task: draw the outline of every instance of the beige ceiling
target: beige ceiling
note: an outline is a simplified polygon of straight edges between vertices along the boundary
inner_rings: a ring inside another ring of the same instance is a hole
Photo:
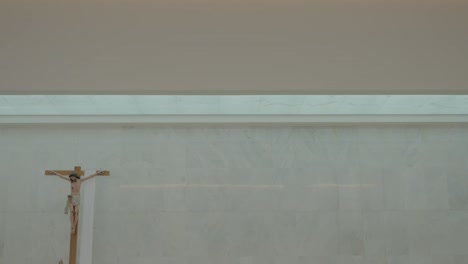
[[[169,94],[293,94],[297,93],[320,94],[392,94],[405,93],[468,94],[468,0],[318,0],[118,0],[0,0],[0,94]]]

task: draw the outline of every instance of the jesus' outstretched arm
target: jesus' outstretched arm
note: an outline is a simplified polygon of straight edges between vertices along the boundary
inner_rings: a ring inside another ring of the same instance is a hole
[[[70,182],[70,180],[67,176],[63,175],[60,174],[54,171],[50,171],[50,172],[59,177],[65,180]]]
[[[90,179],[103,174],[105,172],[103,171],[96,171],[96,173],[90,175],[85,177],[80,181],[83,182]]]

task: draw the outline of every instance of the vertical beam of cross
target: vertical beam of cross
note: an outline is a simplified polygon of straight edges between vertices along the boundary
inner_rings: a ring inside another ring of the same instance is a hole
[[[70,245],[69,260],[69,264],[76,264],[77,258],[77,251],[79,228],[79,220],[77,224],[77,225],[74,231],[75,232],[70,232]],[[81,170],[81,166],[75,166],[74,170],[73,171],[63,170],[56,170],[52,171],[48,170],[45,173],[45,175],[57,175],[56,173],[60,174],[61,175],[70,175],[71,173],[75,173],[80,176],[83,176],[85,172]],[[109,176],[111,172],[107,171],[100,171],[100,174],[97,176]],[[94,188],[93,190],[93,196],[94,196]],[[94,201],[94,197],[93,198],[92,196],[93,201]]]
[[[82,209],[80,209],[80,222],[79,245],[78,260],[80,264],[91,264],[92,262],[93,233],[94,213],[95,197],[96,181],[95,177],[86,182],[82,187],[81,191],[82,195],[81,204]],[[86,170],[85,175],[91,175],[96,171]]]

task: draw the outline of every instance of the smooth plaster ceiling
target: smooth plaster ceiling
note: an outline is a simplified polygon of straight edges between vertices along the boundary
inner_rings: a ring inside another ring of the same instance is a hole
[[[1,0],[0,5],[0,94],[357,94],[468,94],[468,0],[396,0],[358,0],[354,1],[336,0],[307,1],[303,0],[173,0],[144,1],[88,0],[79,1],[60,0]]]

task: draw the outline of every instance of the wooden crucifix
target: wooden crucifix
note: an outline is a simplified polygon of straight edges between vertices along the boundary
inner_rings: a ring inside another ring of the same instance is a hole
[[[74,170],[49,170],[45,171],[45,175],[54,175],[59,177],[71,183],[71,192],[68,197],[65,209],[65,214],[70,214],[71,229],[70,236],[70,243],[69,264],[76,264],[77,245],[78,237],[78,225],[79,217],[80,197],[81,183],[87,180],[97,176],[109,176],[111,172],[107,171],[96,171],[96,173],[87,176],[82,178],[85,172],[81,170],[81,166],[75,166]]]

